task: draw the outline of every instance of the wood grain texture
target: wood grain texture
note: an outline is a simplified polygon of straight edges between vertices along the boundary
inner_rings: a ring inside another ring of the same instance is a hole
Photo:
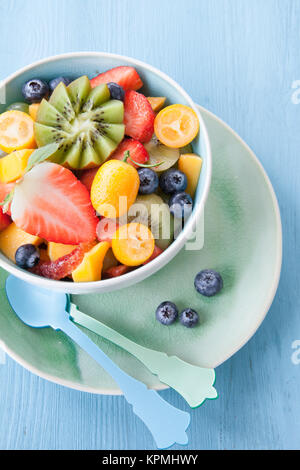
[[[274,185],[282,212],[284,239],[284,259],[282,277],[278,293],[268,316],[254,338],[237,354],[217,370],[217,388],[221,398],[194,411],[189,431],[190,449],[300,449],[300,367],[291,363],[292,342],[300,338],[299,256],[300,248],[297,238],[299,234],[300,192],[300,107],[291,102],[293,80],[300,80],[300,5],[298,0],[104,0],[7,0],[0,3],[0,79],[19,68],[40,58],[64,52],[84,50],[96,50],[120,53],[144,60],[166,72],[181,84],[197,102],[221,117],[241,135],[260,158]],[[141,422],[133,415],[122,397],[102,397],[74,391],[47,382],[31,374],[7,357],[6,364],[0,366],[0,449],[152,449],[154,444],[150,435]],[[187,409],[182,399],[170,390],[161,394],[175,405]]]

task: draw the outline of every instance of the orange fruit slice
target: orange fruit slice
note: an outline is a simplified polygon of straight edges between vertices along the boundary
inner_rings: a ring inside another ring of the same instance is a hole
[[[28,149],[36,148],[36,144],[34,136],[34,121],[28,114],[17,110],[10,111],[7,111],[0,115],[0,149],[8,153],[10,153],[15,150]]]
[[[175,104],[162,109],[157,115],[154,122],[154,130],[157,137],[163,144],[169,147],[174,148],[182,147],[190,143],[195,138],[199,131],[199,121],[197,115],[193,109],[185,105],[179,104]]]
[[[127,266],[139,266],[149,259],[153,253],[155,245],[154,237],[148,227],[139,223],[129,223],[129,224],[121,226],[115,233],[112,240],[112,248],[114,255],[119,262]]]

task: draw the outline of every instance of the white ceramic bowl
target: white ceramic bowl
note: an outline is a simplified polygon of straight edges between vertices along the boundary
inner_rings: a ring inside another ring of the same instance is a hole
[[[0,86],[0,96],[6,96],[5,103],[0,105],[0,112],[4,111],[7,105],[17,101],[22,101],[21,88],[23,83],[32,78],[37,77],[47,80],[63,75],[73,78],[86,74],[91,78],[101,72],[120,65],[130,65],[136,68],[144,83],[143,91],[149,96],[166,96],[169,104],[181,103],[192,107],[198,116],[200,123],[200,133],[193,143],[194,152],[200,155],[203,159],[203,165],[194,204],[193,212],[183,230],[169,247],[158,257],[146,265],[119,277],[95,282],[83,283],[74,283],[50,280],[30,273],[18,267],[2,254],[0,254],[0,266],[12,274],[28,282],[47,288],[77,294],[113,291],[139,282],[157,271],[169,262],[180,250],[191,236],[203,211],[210,187],[212,166],[210,145],[206,127],[199,111],[194,104],[191,98],[175,81],[159,70],[143,62],[127,57],[114,54],[98,52],[80,52],[60,55],[41,60],[21,69],[4,80]]]

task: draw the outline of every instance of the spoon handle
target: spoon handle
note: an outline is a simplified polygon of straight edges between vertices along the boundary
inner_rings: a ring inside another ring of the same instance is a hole
[[[78,324],[98,334],[108,340],[119,346],[133,355],[143,363],[150,371],[158,376],[161,381],[176,390],[187,402],[193,408],[200,406],[206,399],[215,399],[218,395],[216,389],[213,387],[215,379],[215,373],[214,369],[203,368],[195,366],[184,361],[175,356],[169,356],[165,353],[144,347],[127,338],[108,326],[86,314],[80,312],[75,304],[70,303],[70,317]]]
[[[138,381],[121,370],[96,344],[68,319],[61,324],[59,329],[65,333],[105,369],[118,384],[122,390],[127,401],[132,405],[134,413],[144,422],[152,434],[158,448],[165,448],[169,447],[175,443],[183,444],[187,444],[188,440],[186,430],[190,421],[190,414],[177,409],[161,398],[159,394],[153,390],[149,390],[146,385]]]

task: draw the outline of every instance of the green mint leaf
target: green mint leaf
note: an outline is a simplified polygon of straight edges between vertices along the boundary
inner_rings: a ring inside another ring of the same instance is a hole
[[[14,189],[10,192],[10,193],[6,195],[5,199],[1,202],[0,201],[0,206],[4,207],[3,208],[2,210],[4,214],[5,213],[6,213],[9,207],[11,200],[13,199]]]
[[[29,158],[25,172],[31,170],[33,166],[46,160],[50,157],[58,150],[59,144],[55,143],[51,143],[47,145],[39,148],[34,151]]]

